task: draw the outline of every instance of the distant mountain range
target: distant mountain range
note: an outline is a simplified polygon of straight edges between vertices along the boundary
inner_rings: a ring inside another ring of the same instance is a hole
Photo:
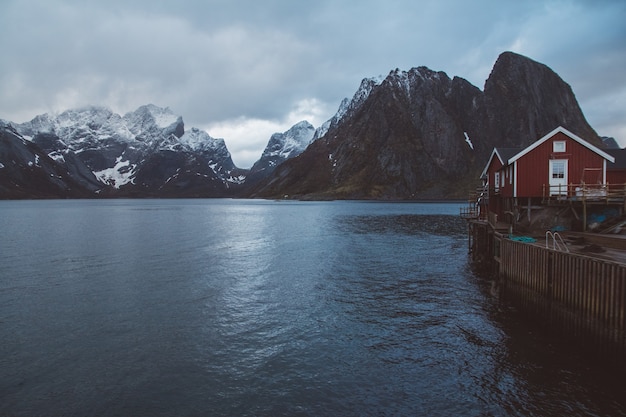
[[[285,132],[272,135],[264,152],[250,170],[235,167],[224,141],[196,128],[185,129],[183,119],[166,109],[147,104],[122,116],[100,106],[69,110],[55,116],[43,114],[24,124],[0,121],[0,198],[172,197],[244,197],[322,199],[442,199],[463,198],[476,181],[494,146],[524,147],[560,125],[602,148],[615,145],[607,138],[601,139],[586,121],[569,85],[548,67],[518,54],[505,52],[498,58],[482,91],[465,80],[421,67],[406,71],[392,70],[386,78],[364,79],[352,99],[343,100],[336,115],[317,129],[304,120]]]
[[[247,178],[257,181],[270,174],[277,165],[303,151],[311,140],[315,129],[307,122],[301,122],[285,133],[273,135],[265,151],[251,171],[236,168],[223,139],[217,139],[196,128],[185,130],[182,118],[172,113],[170,109],[147,105],[121,116],[103,107],[89,107],[66,111],[56,116],[43,114],[24,124],[0,122],[0,161],[4,161],[0,170],[0,198],[95,197],[227,197],[240,193]],[[41,174],[43,160],[50,167],[44,170],[46,175]]]

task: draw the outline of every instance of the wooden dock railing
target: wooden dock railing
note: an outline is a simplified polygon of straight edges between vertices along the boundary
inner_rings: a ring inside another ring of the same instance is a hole
[[[575,338],[584,345],[621,367],[626,367],[626,265],[582,255],[549,249],[539,246],[510,240],[500,236],[499,276],[502,287],[509,298],[519,303],[524,310],[537,316],[546,323],[553,324],[565,334]]]
[[[571,183],[566,185],[561,185],[551,186],[544,183],[542,193],[544,202],[569,200],[578,201],[618,202],[623,202],[626,198],[626,184],[611,184],[607,183],[601,184],[591,184],[583,183],[575,184]]]
[[[481,186],[469,193],[468,201],[468,205],[460,208],[460,216],[465,219],[480,219],[485,220],[487,215],[486,207],[487,207],[489,196],[489,189],[485,186]]]

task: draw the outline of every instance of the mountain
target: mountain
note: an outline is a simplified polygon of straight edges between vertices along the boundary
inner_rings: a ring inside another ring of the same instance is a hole
[[[365,79],[352,99],[343,102],[335,118],[327,124],[327,131],[298,156],[285,162],[254,188],[251,196],[269,198],[316,198],[369,199],[466,198],[466,192],[474,186],[494,146],[525,147],[560,125],[601,147],[601,140],[585,119],[570,86],[548,67],[518,54],[506,52],[498,57],[483,91],[458,76],[451,79],[444,73],[420,67],[407,71],[393,70],[385,79]]]
[[[275,133],[270,137],[269,141],[260,158],[252,167],[247,175],[246,182],[247,185],[254,184],[262,179],[267,177],[281,164],[285,161],[298,155],[304,151],[314,138],[316,130],[308,121],[301,121],[293,126],[287,131],[283,133]]]
[[[223,139],[212,138],[207,133],[194,128],[186,132],[182,118],[167,108],[147,105],[121,116],[106,108],[93,106],[67,111],[55,116],[47,114],[37,116],[29,122],[15,125],[15,131],[39,147],[86,190],[97,195],[108,196],[148,196],[171,197],[194,196],[219,197],[228,195],[243,182],[245,172],[236,168]]]
[[[482,90],[460,77],[451,78],[444,72],[418,67],[405,71],[395,69],[385,77],[364,79],[351,99],[344,99],[333,117],[317,129],[304,120],[285,132],[272,135],[261,157],[250,170],[239,169],[234,164],[224,141],[196,128],[186,130],[182,118],[167,108],[147,105],[121,116],[106,108],[93,106],[66,111],[57,115],[43,114],[23,124],[0,123],[0,198],[91,197],[239,197],[325,199],[465,199],[467,191],[475,186],[493,147],[526,147],[556,127],[562,126],[600,147],[604,147],[602,141],[586,121],[570,86],[547,66],[515,53],[505,52],[498,57]]]
[[[499,56],[485,85],[483,100],[486,121],[487,137],[500,146],[507,147],[525,147],[560,125],[597,146],[602,147],[602,141],[586,120],[579,106],[571,87],[547,66],[515,53],[505,52]]]
[[[88,196],[89,192],[80,184],[59,164],[51,158],[35,144],[26,140],[11,126],[6,122],[0,120],[0,196],[11,199],[30,198],[83,198]]]
[[[602,136],[601,139],[605,149],[620,149],[620,147],[615,138],[611,137]]]
[[[66,111],[57,115],[43,114],[26,123],[16,124],[5,122],[0,129],[33,152],[46,156],[59,172],[72,179],[74,188],[81,191],[80,196],[103,197],[225,197],[240,196],[245,192],[244,183],[251,184],[271,174],[276,166],[302,152],[314,137],[316,130],[309,122],[301,121],[285,132],[272,135],[264,152],[251,170],[240,169],[235,166],[223,139],[217,139],[197,128],[185,129],[182,117],[176,115],[168,108],[146,105],[121,116],[104,107],[91,106]],[[0,198],[30,198],[27,186],[18,197],[0,189]],[[63,192],[56,190],[50,197],[64,197]],[[32,197],[43,196],[35,189]],[[14,152],[11,148],[6,151],[8,155]],[[25,161],[35,158],[30,155]]]

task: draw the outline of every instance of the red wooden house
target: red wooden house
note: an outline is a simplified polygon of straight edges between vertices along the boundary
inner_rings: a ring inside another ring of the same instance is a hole
[[[488,211],[497,214],[498,218],[504,220],[507,214],[513,215],[520,205],[529,205],[545,204],[549,201],[575,199],[585,197],[591,197],[595,194],[600,195],[606,191],[607,177],[607,165],[615,163],[615,158],[606,152],[598,148],[562,127],[558,127],[526,148],[495,148],[481,176],[489,191]]]

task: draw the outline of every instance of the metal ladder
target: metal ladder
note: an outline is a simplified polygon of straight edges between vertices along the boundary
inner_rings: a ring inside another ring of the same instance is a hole
[[[560,234],[557,232],[546,231],[546,248],[556,250],[562,251],[569,252],[569,249]],[[550,241],[553,244],[550,248]]]

